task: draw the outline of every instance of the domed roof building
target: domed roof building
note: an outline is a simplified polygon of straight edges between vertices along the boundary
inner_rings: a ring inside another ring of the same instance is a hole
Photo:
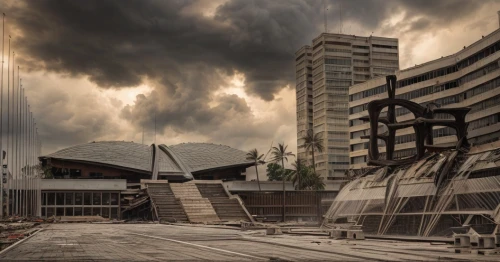
[[[246,152],[223,145],[204,143],[184,143],[172,146],[151,144],[150,146],[131,142],[119,141],[103,141],[78,145],[66,148],[45,156],[40,157],[43,166],[50,167],[55,178],[117,178],[126,179],[130,182],[137,182],[141,179],[186,181],[195,179],[214,180],[245,180],[245,168],[252,166],[254,162],[246,160]]]

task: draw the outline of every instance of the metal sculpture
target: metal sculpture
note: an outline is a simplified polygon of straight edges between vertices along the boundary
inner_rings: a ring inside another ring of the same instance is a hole
[[[388,97],[389,98],[371,101],[368,105],[369,118],[364,117],[360,119],[370,121],[370,135],[361,137],[369,139],[368,165],[377,166],[385,166],[389,167],[410,164],[424,157],[426,151],[436,152],[452,149],[465,149],[469,148],[469,144],[467,140],[467,128],[468,124],[465,121],[465,116],[472,109],[468,108],[439,108],[432,103],[424,107],[414,102],[402,99],[395,98],[396,84],[397,79],[395,75],[386,76]],[[415,144],[416,148],[416,155],[403,159],[394,160],[395,136],[397,130],[403,129],[413,127],[416,138]],[[433,133],[432,131],[434,126],[443,126],[452,128],[456,131],[457,143],[452,146],[435,146],[433,142]],[[408,109],[414,115],[414,119],[400,122],[396,122],[395,107],[398,106]],[[384,140],[386,147],[386,159],[379,159],[380,155],[378,147],[378,139]],[[455,119],[434,119],[435,114],[442,113],[451,115]],[[381,134],[378,133],[378,127],[381,122],[387,127],[388,131]],[[386,117],[380,117],[381,110],[388,108]]]

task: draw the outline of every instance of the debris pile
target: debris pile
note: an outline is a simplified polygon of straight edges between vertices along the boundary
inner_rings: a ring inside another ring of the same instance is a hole
[[[37,218],[29,218],[11,217],[4,220],[0,221],[0,251],[6,248],[12,244],[32,234],[37,230],[41,222],[36,222],[41,220]]]

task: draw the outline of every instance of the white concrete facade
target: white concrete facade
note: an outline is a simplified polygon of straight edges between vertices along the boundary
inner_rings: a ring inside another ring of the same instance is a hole
[[[325,149],[322,153],[315,152],[316,171],[323,177],[329,180],[344,180],[345,172],[349,167],[349,110],[349,87],[377,76],[392,74],[399,69],[398,39],[378,37],[362,37],[350,35],[324,33],[313,40],[312,46],[304,46],[296,52],[296,87],[297,109],[297,155],[299,159],[305,159],[311,164],[312,155],[302,147],[304,142],[302,138],[309,129],[322,134]]]
[[[41,190],[69,190],[73,191],[84,190],[103,190],[122,191],[127,189],[127,183],[126,179],[41,179]]]
[[[500,29],[492,33],[460,51],[452,55],[396,72],[397,81],[396,97],[413,101],[423,106],[433,102],[444,108],[467,107],[472,108],[466,119],[469,124],[468,131],[468,137],[473,146],[487,143],[498,140],[500,136],[500,124],[499,120],[500,108],[500,49]],[[369,134],[369,123],[359,120],[360,117],[368,116],[367,106],[370,101],[377,99],[387,98],[386,77],[380,77],[352,86],[349,90],[349,97],[350,169],[360,169],[366,166],[368,150],[368,139],[361,139],[360,136]],[[415,137],[412,127],[397,131],[394,157],[399,158],[412,156],[415,152]],[[444,144],[456,142],[455,132],[451,128],[434,127],[434,144]],[[403,108],[396,107],[397,122],[412,119],[413,115]],[[442,114],[436,117],[443,119],[452,119],[451,116]],[[385,144],[380,142],[380,153],[385,152]],[[379,132],[384,132],[384,128]]]

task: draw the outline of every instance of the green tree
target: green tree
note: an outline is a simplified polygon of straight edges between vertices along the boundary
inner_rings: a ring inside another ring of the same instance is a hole
[[[52,170],[52,166],[51,165],[47,165],[43,166],[40,164],[35,167],[35,168],[37,171],[37,173],[41,174],[43,179],[53,179],[54,177]]]
[[[273,163],[269,163],[266,170],[268,179],[270,181],[281,181],[282,179],[282,168],[279,164]]]
[[[295,186],[296,190],[324,190],[325,185],[322,177],[315,172],[312,166],[305,165],[303,160],[297,160],[292,165],[296,168],[293,171],[291,178]]]
[[[323,142],[323,138],[321,137],[320,133],[314,134],[313,130],[309,129],[306,134],[306,135],[301,138],[304,139],[304,145],[303,145],[306,149],[306,151],[311,151],[312,157],[312,165],[315,172],[315,158],[314,151],[323,152],[324,148]]]
[[[246,155],[246,160],[253,161],[255,165],[255,167],[257,179],[259,191],[261,191],[261,187],[260,182],[258,171],[258,165],[266,163],[262,159],[264,155],[265,154],[259,154],[257,150],[258,149],[251,149]]]

